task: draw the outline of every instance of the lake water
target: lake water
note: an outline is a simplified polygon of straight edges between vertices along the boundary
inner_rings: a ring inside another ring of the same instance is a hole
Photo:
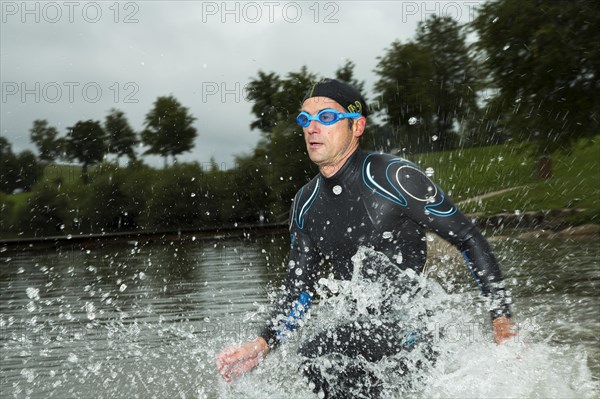
[[[289,343],[273,353],[253,372],[228,385],[215,372],[214,357],[225,345],[255,337],[266,319],[275,290],[282,280],[288,243],[286,233],[243,239],[201,240],[190,237],[186,240],[143,245],[136,241],[84,249],[76,246],[49,251],[0,252],[0,343],[1,347],[0,392],[1,398],[295,398],[314,397],[296,371],[299,362],[294,350],[304,334],[291,338]],[[600,372],[600,299],[597,292],[600,282],[600,245],[596,239],[560,240],[519,240],[507,237],[491,241],[513,295],[515,319],[522,329],[516,340],[500,346],[493,344],[489,332],[489,317],[463,262],[444,252],[433,251],[428,281],[438,281],[446,289],[434,298],[438,316],[430,321],[433,329],[442,328],[446,333],[437,343],[440,355],[432,369],[407,391],[400,382],[405,378],[392,370],[388,375],[387,397],[598,397]],[[324,301],[321,311],[317,305],[306,322],[318,327],[320,318],[334,319],[338,312]]]

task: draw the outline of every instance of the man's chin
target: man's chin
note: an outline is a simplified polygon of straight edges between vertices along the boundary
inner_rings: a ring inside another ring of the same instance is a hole
[[[308,148],[307,151],[310,160],[316,164],[318,164],[323,161],[323,158],[319,153],[318,149],[312,149]]]

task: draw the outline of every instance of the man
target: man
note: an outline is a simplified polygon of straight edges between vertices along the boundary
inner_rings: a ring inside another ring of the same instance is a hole
[[[254,341],[227,349],[217,356],[217,368],[227,382],[255,367],[265,355],[284,339],[286,331],[294,329],[310,304],[318,281],[324,277],[323,259],[327,260],[336,279],[350,280],[354,271],[350,260],[360,247],[369,247],[387,256],[396,265],[383,271],[393,280],[400,270],[412,269],[418,273],[422,271],[426,258],[425,230],[431,230],[458,248],[463,255],[481,291],[491,299],[494,337],[498,344],[516,335],[497,263],[486,241],[477,229],[454,205],[441,189],[413,164],[389,155],[363,152],[359,148],[359,140],[365,129],[368,113],[364,99],[355,88],[339,80],[327,79],[313,85],[305,95],[297,121],[303,130],[309,158],[319,167],[319,174],[299,191],[294,199],[290,215],[291,249],[284,294],[277,303],[270,323]],[[305,359],[303,371],[314,391],[322,397],[349,397],[344,390],[358,388],[362,396],[377,396],[381,391],[376,378],[366,370],[350,366],[332,383],[314,361],[322,356],[339,354],[375,362],[404,350],[409,350],[420,339],[418,333],[398,331],[393,324],[386,325],[387,321],[373,323],[371,318],[358,328],[353,324],[343,325],[319,335],[302,344],[299,352]]]

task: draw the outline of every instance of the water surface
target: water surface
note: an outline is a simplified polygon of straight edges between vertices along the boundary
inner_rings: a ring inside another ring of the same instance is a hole
[[[258,238],[175,242],[145,245],[135,242],[85,249],[74,246],[53,251],[2,252],[0,275],[0,342],[1,346],[0,391],[2,397],[68,398],[227,397],[312,397],[296,370],[297,360],[293,349],[302,335],[272,355],[255,372],[227,386],[215,373],[213,358],[224,345],[253,338],[265,322],[276,287],[282,282],[288,238],[275,235]],[[491,241],[513,294],[515,318],[522,328],[519,339],[501,347],[492,344],[485,307],[463,263],[436,253],[433,259],[430,276],[449,291],[438,303],[452,308],[431,322],[454,332],[439,342],[442,354],[425,385],[412,394],[424,397],[482,396],[495,393],[495,397],[597,397],[598,390],[600,350],[598,342],[600,323],[598,288],[600,278],[599,261],[600,245],[595,240],[581,239],[574,241],[541,240],[525,241],[506,238]],[[318,309],[308,322],[318,323]]]

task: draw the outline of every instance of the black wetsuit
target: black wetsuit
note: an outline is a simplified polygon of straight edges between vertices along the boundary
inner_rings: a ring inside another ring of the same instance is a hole
[[[284,293],[276,304],[272,319],[261,335],[272,347],[278,344],[281,329],[293,329],[298,318],[302,317],[315,291],[315,283],[326,274],[323,269],[324,260],[331,265],[326,273],[333,273],[336,279],[350,280],[353,272],[352,257],[360,246],[370,247],[386,255],[400,269],[412,269],[420,273],[425,265],[427,245],[424,231],[432,231],[458,248],[463,255],[481,291],[493,300],[492,317],[510,316],[508,301],[501,285],[501,274],[487,242],[471,221],[462,214],[440,188],[436,185],[415,165],[405,160],[385,154],[370,153],[357,150],[334,176],[327,178],[319,174],[301,189],[294,198],[290,215],[291,250]],[[377,326],[364,326],[358,330],[352,326],[338,328],[335,343],[330,334],[321,335],[302,346],[300,353],[308,358],[313,358],[336,350],[349,356],[359,355],[370,361],[377,361],[386,355],[407,348],[397,333],[391,334],[389,326]],[[305,372],[316,386],[316,390],[328,391],[318,373],[305,368]],[[393,343],[382,349],[381,341]]]

